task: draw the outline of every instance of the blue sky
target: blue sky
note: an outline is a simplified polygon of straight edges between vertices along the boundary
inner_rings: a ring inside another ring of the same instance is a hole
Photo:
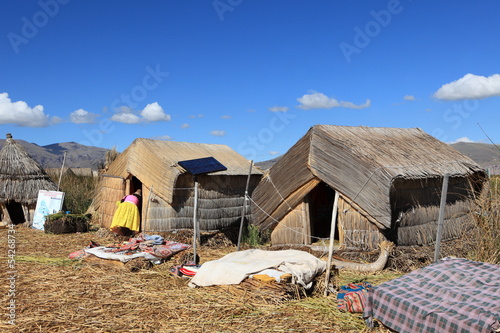
[[[490,143],[485,133],[496,143],[500,143],[499,131],[500,83],[499,3],[495,1],[365,1],[269,1],[257,0],[161,1],[28,0],[4,2],[0,17],[0,129],[16,138],[42,145],[73,141],[86,145],[123,150],[137,137],[190,142],[226,144],[249,159],[264,161],[285,153],[312,126],[318,124],[388,127],[418,127],[445,142],[468,141]]]

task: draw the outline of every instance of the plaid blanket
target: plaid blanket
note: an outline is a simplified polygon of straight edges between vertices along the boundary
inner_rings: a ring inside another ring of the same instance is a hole
[[[386,326],[398,332],[458,332],[462,333],[477,332],[496,332],[500,327],[500,266],[463,259],[446,259],[414,271],[399,278],[392,280],[370,289],[367,302],[363,316],[369,325],[373,323],[373,319],[377,319]]]

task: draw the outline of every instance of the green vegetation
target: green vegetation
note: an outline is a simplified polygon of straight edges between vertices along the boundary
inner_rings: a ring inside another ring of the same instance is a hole
[[[60,191],[64,192],[64,201],[63,210],[69,211],[73,214],[85,214],[92,201],[92,200],[97,183],[97,178],[90,176],[78,176],[70,172],[66,172],[62,177],[60,183]],[[48,174],[57,185],[59,182],[59,174]]]
[[[62,233],[88,232],[90,229],[90,222],[89,224],[90,215],[74,214],[57,213],[55,214],[48,215],[44,226],[46,233],[63,234]]]
[[[256,226],[252,225],[248,225],[242,236],[242,242],[250,246],[251,247],[256,247],[262,244],[263,243],[261,237],[259,229]]]

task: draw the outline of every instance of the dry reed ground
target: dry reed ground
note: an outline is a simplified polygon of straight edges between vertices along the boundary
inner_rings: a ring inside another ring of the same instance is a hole
[[[102,265],[103,260],[73,261],[68,259],[68,254],[83,248],[92,240],[102,244],[117,243],[117,238],[100,238],[97,232],[77,234],[46,234],[37,230],[22,228],[15,228],[16,263],[15,292],[15,326],[8,323],[9,283],[7,229],[0,230],[1,283],[0,292],[2,303],[0,331],[17,332],[228,332],[256,331],[265,332],[368,332],[360,315],[338,312],[334,294],[323,298],[324,275],[318,278],[316,291],[306,297],[302,289],[290,286],[280,287],[244,283],[239,286],[224,287],[188,288],[186,279],[175,277],[167,270],[181,259],[182,253],[178,254],[171,260],[147,270],[130,271],[127,266],[117,262],[112,265]],[[402,274],[385,270],[379,274],[355,274],[341,271],[338,284],[353,282],[368,281],[376,285]],[[201,246],[198,251],[202,262],[219,258],[235,250],[234,246],[215,247],[211,246]],[[388,332],[382,328],[378,328],[374,332]]]

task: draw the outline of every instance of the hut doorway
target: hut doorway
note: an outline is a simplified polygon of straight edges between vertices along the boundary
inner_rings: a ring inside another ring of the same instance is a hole
[[[147,210],[142,207],[146,205],[146,203],[144,199],[143,201],[144,195],[144,193],[142,183],[137,177],[133,176],[132,176],[130,189],[130,193],[128,194],[131,194],[138,190],[141,190],[143,194],[142,193],[142,197],[140,201],[140,205],[138,206],[140,215],[141,224],[141,228],[142,230],[143,215],[143,211]],[[148,198],[149,196],[151,194],[148,194]]]
[[[14,201],[10,202],[6,204],[7,211],[10,217],[12,224],[20,224],[26,222],[22,205],[21,203]]]
[[[135,192],[137,190],[141,190],[142,192],[142,183],[137,177],[133,176],[132,176],[131,180],[130,189],[129,193],[126,194],[131,194]]]
[[[308,195],[307,200],[309,204],[309,220],[312,239],[312,242],[316,242],[320,238],[329,238],[330,236],[332,213],[335,195],[335,190],[330,187],[324,182],[320,182]],[[338,223],[337,224],[337,229],[335,233],[335,239],[339,240]]]

